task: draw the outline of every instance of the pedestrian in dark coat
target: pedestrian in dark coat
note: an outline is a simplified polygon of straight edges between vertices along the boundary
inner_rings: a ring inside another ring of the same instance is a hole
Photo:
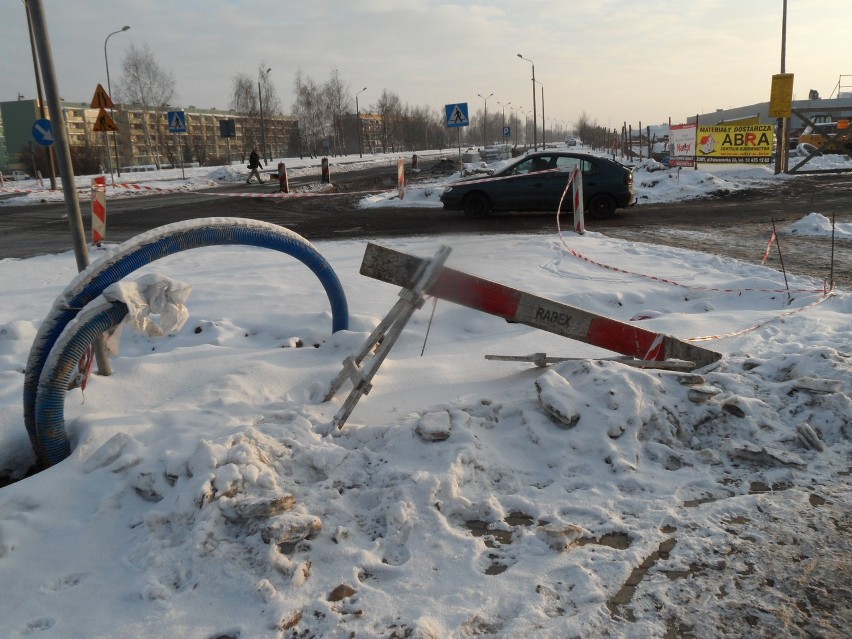
[[[250,173],[246,181],[248,185],[251,181],[252,177],[256,177],[259,183],[264,183],[259,173],[258,169],[263,168],[258,153],[256,146],[250,154],[248,168],[250,169]]]

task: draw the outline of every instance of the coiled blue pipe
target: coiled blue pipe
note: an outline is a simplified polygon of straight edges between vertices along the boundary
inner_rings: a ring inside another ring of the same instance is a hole
[[[140,235],[122,244],[111,254],[92,264],[78,275],[57,299],[50,313],[40,327],[28,357],[23,388],[23,408],[25,424],[32,445],[40,464],[49,465],[43,450],[45,436],[50,437],[50,432],[40,433],[36,426],[36,409],[39,381],[46,360],[62,331],[77,315],[83,307],[103,292],[106,287],[118,281],[130,273],[158,259],[192,248],[221,245],[246,245],[277,250],[300,260],[317,276],[331,303],[333,332],[347,329],[349,320],[346,298],[339,280],[330,265],[305,238],[285,228],[263,222],[238,218],[207,218],[163,226]]]
[[[35,410],[36,437],[40,444],[40,461],[46,468],[58,463],[72,454],[64,424],[64,410],[65,396],[80,360],[100,334],[119,324],[129,312],[127,306],[121,302],[112,302],[112,304],[82,311],[75,319],[78,325],[62,334],[47,360],[39,382]]]

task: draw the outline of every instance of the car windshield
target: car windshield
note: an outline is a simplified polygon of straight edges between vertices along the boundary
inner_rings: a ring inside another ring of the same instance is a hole
[[[522,175],[545,170],[553,168],[553,158],[550,156],[534,156],[524,159],[515,165],[507,168],[505,175]]]
[[[547,155],[543,156],[535,156],[524,159],[513,166],[507,168],[503,175],[523,175],[539,171],[555,169],[561,171],[571,171],[576,166],[580,166],[582,172],[587,173],[594,173],[598,172],[597,167],[587,159],[562,155]]]

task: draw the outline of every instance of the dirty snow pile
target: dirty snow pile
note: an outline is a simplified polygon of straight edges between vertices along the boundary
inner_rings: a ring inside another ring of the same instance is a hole
[[[34,460],[22,417],[23,372],[33,338],[54,299],[76,274],[72,254],[0,260],[0,474],[8,483],[0,489],[0,616],[4,636],[231,638],[364,637],[442,639],[449,637],[843,637],[850,624],[850,437],[852,433],[852,297],[845,288],[825,297],[818,282],[789,274],[789,297],[778,272],[758,265],[668,247],[626,242],[590,232],[583,236],[453,236],[378,242],[409,254],[430,258],[442,243],[453,248],[447,266],[683,339],[724,354],[719,362],[692,373],[636,367],[607,359],[615,354],[440,300],[414,314],[342,430],[329,427],[351,387],[348,382],[329,402],[322,401],[345,357],[355,354],[398,298],[399,289],[358,274],[364,241],[317,243],[343,284],[351,316],[349,330],[330,334],[329,301],[313,275],[296,259],[252,247],[198,248],[151,263],[130,277],[167,278],[188,294],[184,327],[159,339],[125,327],[110,377],[95,376],[65,398],[65,426],[71,439],[72,457],[38,474],[22,478]],[[534,354],[569,358],[544,369],[527,362],[486,360],[484,356]],[[578,254],[631,273],[601,268]]]

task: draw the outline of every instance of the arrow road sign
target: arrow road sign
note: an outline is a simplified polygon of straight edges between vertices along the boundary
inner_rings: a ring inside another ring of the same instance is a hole
[[[54,140],[51,121],[47,119],[37,119],[32,127],[32,135],[34,140],[41,146],[49,146],[54,144]]]

